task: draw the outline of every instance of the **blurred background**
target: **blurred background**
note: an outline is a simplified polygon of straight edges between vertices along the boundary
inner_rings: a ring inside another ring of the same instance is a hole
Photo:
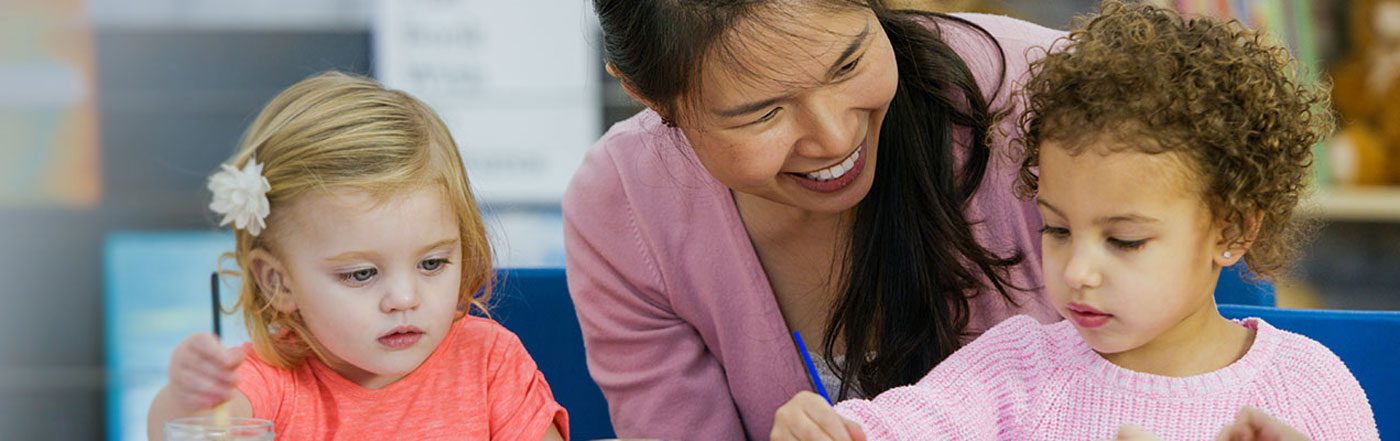
[[[515,2],[465,0],[0,0],[0,281],[0,439],[142,439],[139,415],[163,377],[121,374],[114,366],[158,365],[170,342],[150,340],[158,332],[207,326],[208,315],[172,314],[170,308],[207,306],[207,282],[173,280],[178,268],[140,257],[152,249],[205,256],[193,268],[212,268],[222,239],[207,206],[206,176],[235,151],[238,138],[261,105],[282,89],[312,73],[332,68],[369,75],[419,96],[438,109],[457,136],[505,267],[558,267],[564,265],[559,197],[585,151],[611,124],[640,110],[602,70],[598,32],[588,2],[573,0]],[[1280,307],[1400,310],[1400,0],[1176,0],[1162,3],[1190,13],[1232,17],[1269,31],[1290,48],[1315,77],[1333,81],[1335,106],[1344,119],[1335,137],[1319,146],[1315,195],[1307,202],[1306,215],[1325,222],[1293,276],[1278,283]],[[1074,16],[1093,10],[1094,0],[903,1],[898,5],[948,11],[977,11],[1010,15],[1065,30]],[[133,300],[115,292],[160,290],[172,293]],[[128,283],[134,273],[169,282],[150,287]],[[159,242],[186,233],[194,241]],[[114,399],[109,390],[131,392]]]

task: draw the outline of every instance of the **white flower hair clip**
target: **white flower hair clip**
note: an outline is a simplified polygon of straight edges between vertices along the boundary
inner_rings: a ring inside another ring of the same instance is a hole
[[[213,194],[213,200],[208,208],[223,216],[220,226],[225,226],[232,223],[236,229],[243,229],[257,237],[266,226],[265,220],[270,211],[270,204],[266,195],[271,189],[269,181],[262,175],[262,164],[257,163],[256,158],[250,158],[241,170],[224,163],[221,170],[209,177],[208,188]]]

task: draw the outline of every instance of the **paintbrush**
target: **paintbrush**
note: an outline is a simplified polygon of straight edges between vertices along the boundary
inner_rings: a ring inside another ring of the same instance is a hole
[[[218,271],[211,273],[210,281],[212,313],[212,319],[213,333],[221,343],[221,304],[219,280],[219,276]],[[230,420],[227,402],[217,404],[213,411],[213,419],[216,427],[226,430],[229,425]]]

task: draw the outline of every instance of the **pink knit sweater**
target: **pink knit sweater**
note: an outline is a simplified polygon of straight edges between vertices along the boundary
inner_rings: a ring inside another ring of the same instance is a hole
[[[1363,390],[1339,358],[1321,344],[1305,337],[1278,329],[1255,317],[1239,323],[1257,331],[1253,345],[1241,359],[1223,369],[1193,377],[1173,378],[1135,372],[1113,365],[1092,350],[1067,320],[1045,326],[1026,316],[1016,316],[999,324],[943,362],[915,385],[892,389],[871,400],[849,400],[836,405],[838,413],[863,425],[870,440],[980,440],[1003,439],[1032,440],[1112,440],[1120,424],[1139,424],[1162,440],[1211,440],[1242,406],[1255,406],[1317,440],[1379,440],[1372,411]]]

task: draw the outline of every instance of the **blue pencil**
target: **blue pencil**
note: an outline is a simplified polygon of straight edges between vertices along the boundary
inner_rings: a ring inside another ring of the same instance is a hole
[[[793,331],[793,336],[797,346],[805,363],[807,372],[815,389],[828,403],[832,402],[816,369],[810,354],[798,331]]]

